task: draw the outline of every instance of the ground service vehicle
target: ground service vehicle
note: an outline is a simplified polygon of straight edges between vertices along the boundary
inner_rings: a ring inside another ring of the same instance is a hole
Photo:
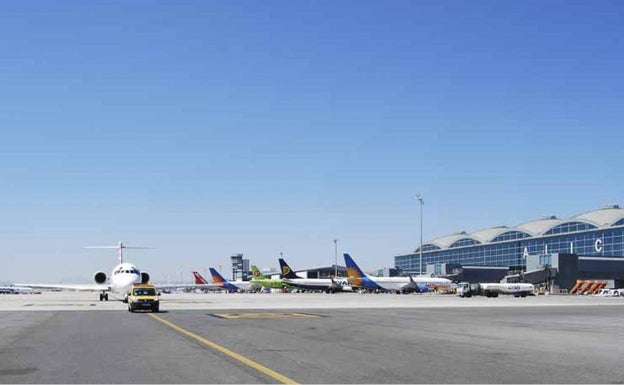
[[[147,309],[153,312],[159,312],[159,299],[155,287],[149,283],[140,283],[138,284],[134,284],[128,294],[128,310],[131,312],[141,309]]]
[[[600,289],[596,296],[600,296],[617,297],[624,296],[624,289]]]
[[[513,295],[516,297],[525,297],[528,295],[533,295],[535,289],[533,284],[523,283],[460,283],[456,292],[462,297],[470,297],[474,295],[480,295],[488,297],[498,297],[499,294],[508,295]]]

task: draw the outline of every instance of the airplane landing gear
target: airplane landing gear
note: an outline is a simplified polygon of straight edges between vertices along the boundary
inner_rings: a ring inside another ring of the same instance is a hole
[[[100,293],[100,301],[108,301],[108,293]]]

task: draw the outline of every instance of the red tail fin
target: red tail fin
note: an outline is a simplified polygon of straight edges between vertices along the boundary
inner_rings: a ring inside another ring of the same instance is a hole
[[[208,282],[197,272],[194,271],[192,272],[195,279],[195,284],[208,284]]]

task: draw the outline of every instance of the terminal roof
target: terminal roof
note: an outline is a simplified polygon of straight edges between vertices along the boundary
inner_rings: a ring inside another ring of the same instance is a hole
[[[624,210],[617,205],[609,205],[597,210],[593,210],[573,217],[568,219],[560,219],[554,216],[539,219],[524,223],[513,227],[501,226],[483,229],[470,234],[463,231],[451,235],[440,237],[424,243],[424,245],[432,245],[437,246],[441,249],[446,249],[450,247],[459,240],[466,239],[471,239],[481,243],[489,243],[498,236],[504,233],[514,231],[519,231],[529,234],[534,237],[542,236],[550,230],[559,225],[568,223],[579,222],[588,223],[591,227],[602,228],[624,225]]]

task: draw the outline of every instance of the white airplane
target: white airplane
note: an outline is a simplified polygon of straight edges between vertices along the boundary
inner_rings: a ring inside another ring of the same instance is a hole
[[[37,292],[31,289],[33,288],[27,287],[5,286],[0,286],[0,294],[13,294],[30,293],[34,293]]]
[[[326,278],[302,278],[296,275],[283,258],[279,258],[279,262],[281,270],[282,282],[289,286],[300,288],[306,290],[321,290],[329,293],[333,293],[341,291],[353,291],[353,290],[346,280],[342,279]]]
[[[350,284],[362,288],[372,290],[377,290],[387,292],[405,293],[414,292],[425,292],[432,288],[439,286],[449,287],[453,282],[444,278],[440,278],[424,276],[406,277],[371,277],[367,275],[359,268],[350,255],[345,253],[344,256],[347,269],[348,280]]]
[[[112,292],[124,295],[124,302],[127,301],[127,294],[132,286],[137,283],[148,283],[150,279],[149,273],[138,270],[134,264],[123,261],[123,249],[146,249],[142,247],[130,247],[126,246],[120,241],[117,246],[89,247],[86,248],[109,249],[118,249],[119,264],[113,268],[111,275],[107,276],[105,272],[101,271],[94,273],[93,278],[96,284],[35,284],[31,283],[15,284],[15,286],[22,287],[84,291],[100,291],[99,301],[108,301],[108,293]],[[155,284],[155,289],[169,289],[189,287],[194,287],[198,288],[210,286],[214,287],[216,285],[181,284],[163,285]]]

